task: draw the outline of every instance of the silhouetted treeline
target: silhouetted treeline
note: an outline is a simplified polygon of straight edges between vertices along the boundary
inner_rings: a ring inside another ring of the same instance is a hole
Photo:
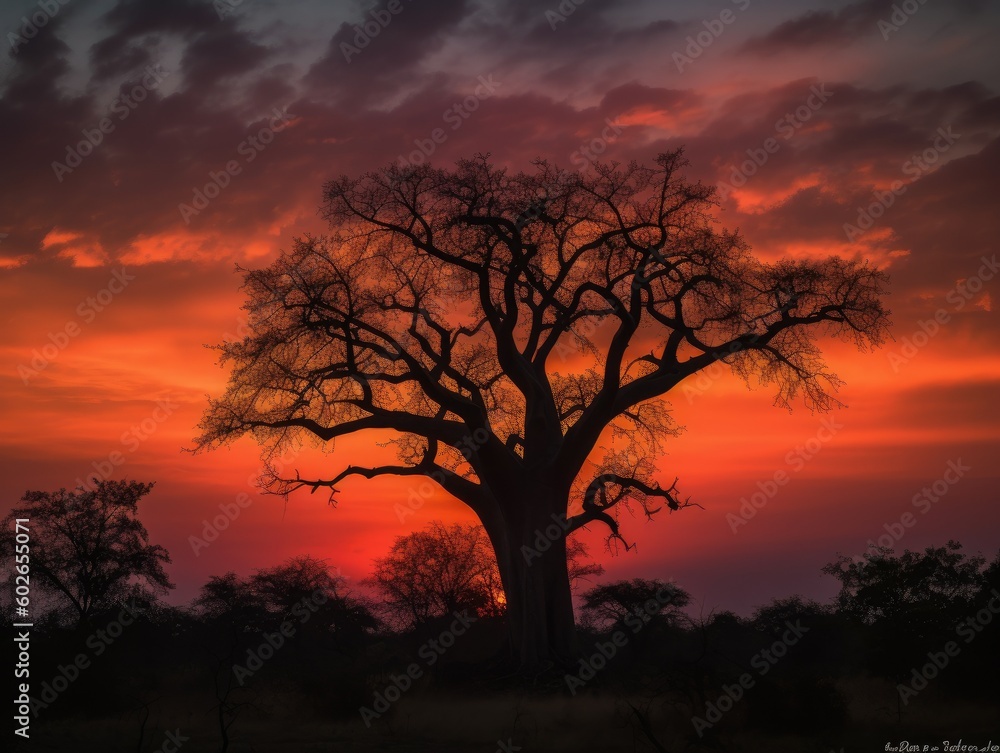
[[[304,555],[245,574],[230,572],[210,576],[187,606],[166,604],[168,552],[150,541],[136,509],[151,485],[105,481],[95,490],[30,494],[5,523],[3,545],[15,546],[13,515],[31,520],[30,673],[33,727],[42,740],[114,738],[99,750],[153,751],[166,731],[191,730],[201,742],[188,750],[250,750],[262,724],[339,724],[338,730],[394,735],[401,707],[416,700],[449,709],[456,699],[562,699],[589,715],[609,707],[647,746],[664,751],[668,744],[741,750],[734,740],[750,734],[758,747],[789,736],[827,751],[861,739],[893,739],[917,729],[958,737],[992,733],[987,727],[1000,696],[995,678],[1000,658],[1000,556],[968,555],[956,541],[921,551],[874,549],[859,557],[836,556],[822,571],[840,583],[839,593],[826,605],[796,596],[772,600],[744,618],[729,612],[697,614],[698,597],[667,578],[647,578],[597,583],[603,572],[577,541],[566,547],[578,605],[575,656],[529,677],[520,671],[505,626],[506,604],[494,556],[479,526],[433,524],[399,538],[361,583],[348,580],[329,561]],[[12,632],[12,604],[2,615]],[[416,716],[429,723],[426,705]]]
[[[882,550],[852,561],[841,557],[825,569],[843,584],[839,596],[829,605],[794,597],[773,600],[745,618],[726,611],[696,618],[688,609],[693,596],[667,580],[639,579],[594,585],[580,595],[579,661],[571,667],[556,667],[530,682],[510,674],[501,603],[486,604],[474,578],[467,594],[455,586],[440,608],[415,612],[405,604],[393,606],[346,584],[323,560],[302,556],[243,577],[231,572],[209,578],[192,604],[177,608],[151,598],[109,603],[81,627],[70,613],[54,611],[35,625],[32,672],[37,724],[68,723],[76,716],[132,719],[135,739],[152,733],[141,724],[156,707],[210,724],[222,750],[241,737],[245,720],[275,717],[356,720],[415,666],[407,694],[538,692],[567,696],[637,698],[671,709],[684,722],[683,731],[697,741],[723,740],[736,729],[772,734],[817,736],[833,745],[852,724],[852,697],[860,692],[891,726],[940,703],[996,703],[1000,698],[992,668],[1000,667],[1000,646],[993,621],[1000,616],[1000,561],[967,556],[954,541],[945,546],[900,554]],[[375,726],[391,720],[396,708],[386,702],[386,710],[369,718]],[[918,675],[935,660],[940,666],[922,687]]]

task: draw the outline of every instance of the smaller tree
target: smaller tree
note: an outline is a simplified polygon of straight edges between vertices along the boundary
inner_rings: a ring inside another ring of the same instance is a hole
[[[400,628],[411,628],[462,609],[474,610],[479,616],[504,616],[506,606],[505,596],[495,555],[485,531],[480,525],[446,525],[439,521],[432,521],[424,530],[397,538],[388,555],[375,561],[373,576],[366,582],[379,591],[393,622]],[[588,551],[584,542],[572,540],[567,543],[568,572],[572,583],[603,574],[604,568],[600,564],[586,561]]]
[[[632,623],[637,619],[644,625],[651,622],[676,626],[683,618],[683,609],[690,601],[690,594],[677,586],[658,579],[634,578],[600,585],[584,593],[582,609],[588,621],[600,628],[608,628]]]
[[[819,672],[824,675],[832,675],[842,671],[858,659],[860,635],[857,626],[836,611],[832,605],[822,603],[797,595],[774,599],[756,609],[747,624],[756,634],[757,644],[751,653],[771,646],[775,640],[784,640],[790,637],[789,629],[800,628],[808,633],[809,639],[796,643],[794,651],[796,657],[781,673],[794,674],[798,671]]]
[[[277,628],[285,620],[296,626],[308,622],[311,630],[324,633],[355,635],[374,628],[377,622],[367,605],[344,590],[344,578],[332,573],[326,561],[307,555],[290,558],[278,566],[257,570],[252,576],[242,578],[233,572],[211,577],[203,586],[194,603],[195,610],[209,620],[229,627],[239,634]]]
[[[823,572],[837,578],[842,584],[836,603],[840,610],[868,625],[888,624],[926,639],[942,626],[950,629],[954,613],[969,609],[983,585],[984,557],[963,554],[961,543],[951,540],[943,547],[928,547],[922,552],[906,551],[896,556],[891,549],[883,548],[866,553],[860,561],[840,554],[836,561],[824,567]]]
[[[376,620],[364,604],[349,595],[343,587],[344,579],[333,573],[325,560],[305,555],[290,558],[280,565],[257,570],[253,575],[244,578],[233,572],[211,577],[203,586],[193,605],[196,612],[203,617],[207,628],[201,648],[206,650],[216,703],[214,708],[223,750],[229,747],[231,730],[244,713],[254,707],[256,674],[250,664],[250,651],[265,639],[264,633],[290,635],[281,628],[284,622],[289,622],[293,629],[287,644],[299,649],[297,659],[301,666],[316,666],[317,659],[315,651],[300,650],[307,644],[304,638],[322,646],[328,641],[338,647],[349,646],[366,631],[376,627]],[[289,667],[296,659],[296,648],[282,651],[282,657],[271,670]]]
[[[994,560],[990,562],[983,574],[983,589],[984,595],[993,596],[993,589],[1000,590],[1000,552],[999,550]]]
[[[215,701],[213,708],[221,742],[220,751],[227,751],[230,743],[230,731],[246,708],[252,706],[252,689],[244,686],[243,678],[236,678],[235,669],[242,659],[240,655],[257,636],[253,629],[259,629],[267,613],[254,592],[249,579],[245,579],[230,571],[221,576],[211,576],[194,601],[194,609],[205,619],[209,630],[197,645],[208,656],[208,665]]]
[[[886,547],[868,552],[859,560],[842,555],[823,568],[823,572],[837,578],[842,586],[835,603],[840,612],[862,626],[871,642],[869,661],[873,670],[900,681],[911,672],[915,658],[926,655],[928,647],[945,643],[954,633],[956,616],[969,613],[983,589],[985,561],[983,557],[966,555],[957,541],[949,541],[944,547],[927,547],[922,553],[908,550],[898,555]]]
[[[229,626],[235,633],[242,633],[259,625],[263,618],[265,611],[253,589],[249,580],[241,578],[234,572],[230,571],[220,576],[213,576],[201,587],[199,595],[194,601],[195,610],[206,619]]]
[[[339,589],[343,579],[331,573],[327,562],[308,555],[303,555],[290,558],[280,565],[271,568],[259,569],[251,579],[251,587],[262,603],[271,611],[283,618],[288,618],[295,605],[306,600],[317,598],[326,601],[339,597]]]
[[[386,608],[395,623],[404,628],[410,628],[461,609],[469,609],[481,615],[498,615],[503,613],[503,592],[495,558],[484,530],[478,525],[447,525],[434,520],[425,530],[398,537],[387,555],[375,561],[373,576],[367,581],[382,594]]]
[[[797,621],[805,621],[808,625],[826,619],[832,614],[832,609],[812,600],[797,595],[785,598],[776,599],[755,609],[751,623],[753,627],[771,636],[779,636],[787,630],[788,624]]]
[[[79,625],[87,624],[96,613],[131,598],[161,595],[174,588],[163,567],[171,561],[166,548],[150,543],[148,532],[137,516],[139,501],[152,490],[154,484],[124,481],[100,481],[95,489],[61,490],[54,492],[28,491],[22,499],[23,504],[11,510],[4,520],[0,539],[6,552],[12,539],[15,519],[28,519],[31,539],[31,571],[40,587],[57,598],[57,602],[72,611]]]
[[[376,627],[377,622],[367,605],[345,591],[345,577],[332,572],[328,562],[309,555],[291,557],[279,566],[259,570],[250,578],[249,586],[258,601],[277,621],[288,620],[295,624],[300,623],[308,610],[309,630],[330,633],[336,638],[356,638],[363,633]]]

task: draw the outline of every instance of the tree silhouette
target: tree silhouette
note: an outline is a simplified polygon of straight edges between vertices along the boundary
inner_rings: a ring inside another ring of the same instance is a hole
[[[373,574],[369,581],[379,592],[395,623],[403,627],[413,627],[467,608],[475,614],[495,616],[503,612],[503,593],[496,562],[489,541],[481,527],[474,525],[447,525],[435,520],[424,530],[398,537],[387,555],[374,561]]]
[[[868,627],[871,638],[871,661],[877,671],[897,680],[903,680],[912,668],[913,660],[927,651],[926,647],[944,643],[954,635],[956,618],[971,611],[983,589],[986,560],[981,556],[967,556],[959,542],[953,540],[940,547],[928,547],[922,551],[906,550],[899,555],[889,548],[871,549],[860,559],[841,555],[823,568],[823,572],[838,579],[842,585],[835,602],[840,612]]]
[[[628,624],[628,627],[653,621],[663,624],[676,625],[684,621],[683,608],[691,602],[690,594],[683,589],[658,579],[635,578],[600,585],[588,590],[583,597],[582,609],[597,626],[607,629]]]
[[[290,558],[281,564],[276,566],[257,570],[251,580],[251,587],[261,603],[274,613],[279,620],[291,618],[294,606],[298,603],[319,596],[325,601],[340,599],[340,590],[345,578],[332,572],[330,566],[326,561],[307,555],[298,555]]]
[[[822,571],[838,579],[842,585],[836,602],[840,610],[867,625],[890,624],[892,634],[909,633],[925,640],[951,628],[954,616],[970,608],[982,587],[986,562],[982,556],[966,556],[959,542],[951,540],[944,546],[927,548],[921,552],[906,550],[897,556],[892,549],[884,548],[867,551],[861,559],[839,555],[837,560],[825,566]]]
[[[373,575],[367,582],[380,592],[385,607],[397,626],[411,628],[436,618],[445,617],[460,609],[470,609],[480,616],[497,617],[504,615],[506,605],[501,576],[490,540],[480,525],[445,524],[440,521],[432,521],[425,529],[397,538],[388,554],[374,561]],[[577,540],[570,540],[567,546],[568,572],[572,584],[604,573],[604,568],[600,564],[586,561],[588,551],[586,545]]]
[[[346,578],[323,560],[307,555],[293,556],[278,566],[257,570],[250,580],[250,588],[260,602],[270,613],[277,624],[286,619],[297,625],[304,614],[302,605],[309,604],[309,620],[298,629],[295,638],[296,644],[305,632],[311,632],[319,635],[330,634],[339,639],[353,640],[363,633],[376,627],[378,622],[366,604],[349,593],[346,587]]]
[[[211,576],[207,582],[201,586],[200,592],[193,602],[196,611],[206,619],[216,621],[229,627],[233,633],[242,634],[263,622],[266,614],[266,608],[254,591],[250,580],[241,578],[234,572],[230,571],[220,576]]]
[[[13,519],[28,518],[31,531],[31,573],[37,577],[36,582],[74,613],[79,625],[86,625],[96,613],[133,597],[145,599],[173,588],[164,568],[171,561],[168,552],[161,546],[150,544],[147,529],[137,517],[138,502],[153,489],[153,484],[134,481],[102,481],[92,490],[59,491],[55,492],[28,491],[22,499],[23,505],[13,508],[4,521],[0,541],[13,535]]]
[[[306,606],[309,611],[308,629],[328,633],[350,635],[376,628],[376,621],[365,604],[349,594],[345,588],[345,578],[334,572],[326,561],[309,555],[298,555],[290,558],[276,567],[258,569],[251,577],[242,578],[233,572],[211,577],[202,587],[193,605],[198,613],[211,621],[227,626],[237,635],[262,629],[274,630],[285,620],[300,624]]]
[[[220,751],[228,751],[231,739],[231,730],[245,710],[253,705],[252,689],[237,681],[234,669],[243,659],[243,653],[254,639],[260,636],[256,631],[266,620],[268,610],[255,591],[250,579],[244,579],[231,571],[219,576],[211,576],[201,589],[193,604],[196,612],[204,621],[209,630],[196,644],[207,660],[207,667],[216,703],[212,707],[220,738]]]
[[[345,478],[390,475],[428,477],[476,512],[496,553],[507,602],[507,617],[515,653],[526,670],[571,657],[575,633],[565,535],[591,522],[604,524],[612,541],[625,543],[619,528],[620,510],[635,508],[648,515],[685,506],[676,483],[661,487],[655,478],[663,440],[678,432],[663,396],[687,378],[721,360],[749,383],[775,384],[778,404],[787,406],[800,394],[810,408],[829,409],[838,380],[827,371],[815,339],[821,335],[843,336],[863,348],[883,340],[888,315],[881,302],[885,276],[865,263],[838,258],[763,262],[754,258],[740,235],[713,228],[714,188],[683,179],[681,150],[660,155],[653,165],[598,165],[586,174],[569,174],[540,159],[528,175],[494,167],[486,154],[458,162],[454,170],[392,167],[357,178],[343,177],[326,185],[323,211],[333,230],[328,236],[302,238],[268,268],[244,273],[250,335],[218,347],[233,371],[225,396],[210,403],[196,445],[206,449],[252,433],[267,456],[307,437],[331,448],[336,439],[374,429],[397,444],[400,463],[366,467],[350,465],[328,478],[270,475],[265,479],[272,492],[328,489],[332,498]]]

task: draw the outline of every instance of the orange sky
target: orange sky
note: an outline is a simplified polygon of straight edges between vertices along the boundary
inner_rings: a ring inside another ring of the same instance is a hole
[[[977,2],[926,8],[886,40],[875,26],[888,4],[865,2],[814,7],[778,2],[750,6],[684,71],[673,58],[710,18],[697,4],[586,3],[553,30],[542,9],[516,2],[470,7],[460,1],[409,7],[348,65],[339,45],[353,37],[357,11],[293,3],[281,22],[250,2],[226,19],[194,0],[167,11],[131,2],[65,10],[6,62],[0,121],[4,200],[0,217],[0,284],[6,311],[0,346],[2,489],[8,507],[28,489],[71,487],[96,466],[111,464],[111,477],[157,481],[142,514],[154,540],[171,550],[177,602],[188,600],[209,575],[268,566],[301,552],[325,557],[356,581],[396,537],[435,519],[470,520],[458,504],[437,493],[403,522],[392,509],[416,488],[412,479],[347,480],[335,510],[321,496],[259,497],[248,481],[260,465],[252,443],[196,456],[187,454],[208,394],[219,395],[227,377],[204,346],[238,332],[242,302],[233,265],[262,266],[299,234],[324,230],[316,211],[323,180],[386,165],[442,126],[449,137],[431,156],[439,164],[482,150],[517,168],[538,154],[573,168],[582,149],[601,149],[603,159],[648,159],[660,151],[686,143],[693,178],[729,185],[745,160],[768,154],[725,199],[718,216],[725,227],[740,229],[762,257],[863,255],[892,273],[893,342],[867,355],[830,342],[827,361],[847,383],[839,397],[849,406],[824,417],[798,407],[790,414],[726,374],[682,386],[671,399],[683,433],[659,462],[664,483],[679,475],[681,490],[705,507],[624,524],[638,550],[615,557],[603,553],[600,531],[582,533],[612,577],[675,577],[705,610],[749,607],[797,591],[825,599],[835,586],[818,571],[839,552],[856,554],[914,505],[912,498],[959,460],[970,468],[898,543],[917,548],[958,538],[972,550],[996,551],[1000,356],[996,315],[997,280],[987,261],[997,253],[1000,108],[987,28],[998,12]],[[210,546],[194,554],[189,539],[244,491],[254,500]],[[784,469],[791,480],[735,534],[727,520],[762,483]],[[52,165],[109,113],[115,127],[71,173],[58,176]],[[186,219],[179,207],[235,159],[241,168],[203,211]],[[113,109],[155,63],[170,73],[121,119]],[[338,443],[334,468],[373,458],[371,436]],[[891,204],[857,237],[844,227],[896,185]],[[804,462],[793,459],[817,434],[825,417],[843,426]],[[268,127],[276,107],[288,121],[261,149],[246,144]],[[922,347],[907,350],[936,312],[944,322]],[[499,82],[493,94],[471,101],[481,75]],[[446,113],[463,102],[476,104],[453,130]],[[5,11],[7,26],[18,28],[20,15]],[[595,142],[610,121],[613,138]]]

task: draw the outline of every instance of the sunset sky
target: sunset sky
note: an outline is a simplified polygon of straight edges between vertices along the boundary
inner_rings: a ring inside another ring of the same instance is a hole
[[[333,509],[322,495],[258,496],[252,482],[260,466],[257,447],[248,440],[219,451],[189,455],[207,395],[220,395],[227,377],[206,345],[239,336],[243,324],[239,266],[263,267],[302,233],[325,231],[317,210],[324,181],[386,166],[423,149],[438,166],[481,151],[518,170],[540,155],[571,169],[587,168],[586,153],[601,151],[600,159],[648,161],[658,153],[685,144],[692,178],[721,185],[720,226],[740,229],[760,257],[864,257],[891,273],[892,342],[869,354],[835,341],[825,345],[829,365],[846,383],[839,396],[848,407],[823,415],[775,408],[770,391],[752,392],[722,369],[682,385],[670,398],[683,433],[659,462],[660,476],[704,507],[623,523],[636,552],[604,553],[600,529],[582,534],[611,578],[672,577],[695,596],[695,610],[748,610],[772,597],[799,593],[826,600],[837,585],[818,571],[838,553],[857,554],[910,511],[916,519],[896,547],[920,548],[954,539],[991,557],[997,552],[1000,427],[1000,329],[997,324],[1000,169],[1000,70],[995,49],[1000,6],[985,0],[672,2],[394,0],[387,5],[269,0],[181,0],[167,3],[68,0],[52,15],[33,2],[4,2],[0,30],[14,52],[0,57],[0,191],[0,290],[3,295],[0,483],[6,508],[27,491],[70,488],[102,466],[114,477],[157,482],[140,509],[153,538],[171,551],[176,604],[189,600],[210,575],[270,566],[299,553],[329,558],[352,581],[362,580],[395,538],[432,521],[471,521],[458,502],[436,493],[402,522],[393,507],[414,495],[413,479],[349,480]],[[188,539],[244,492],[254,501],[196,556]],[[733,529],[731,516],[779,470],[790,478],[746,524]],[[364,436],[338,444],[332,467],[391,455]]]

